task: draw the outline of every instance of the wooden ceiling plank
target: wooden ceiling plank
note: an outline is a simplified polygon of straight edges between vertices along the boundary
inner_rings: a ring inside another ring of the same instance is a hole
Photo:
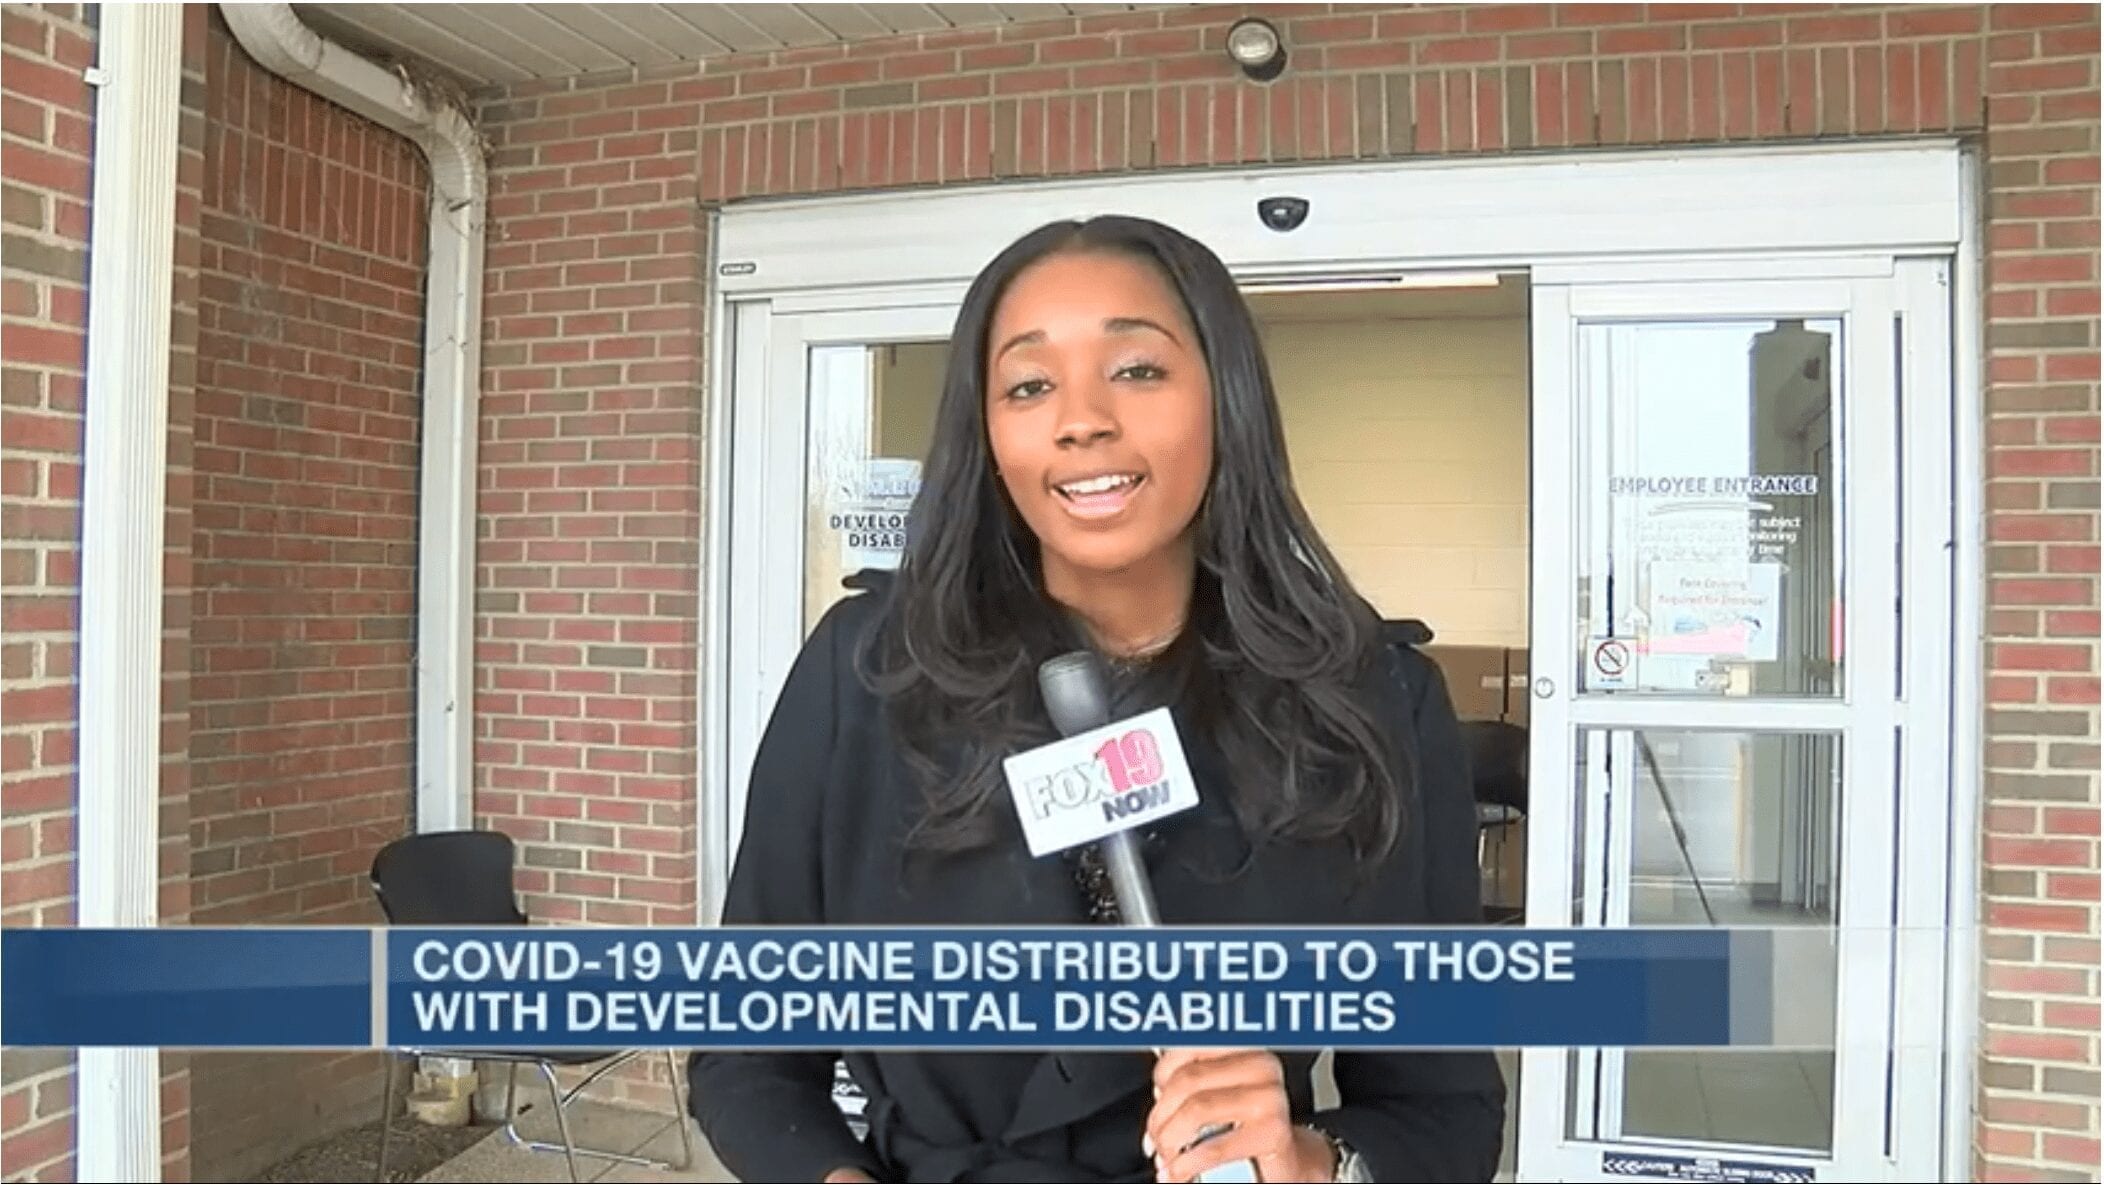
[[[583,63],[571,60],[478,10],[495,7],[469,4],[419,4],[413,6],[415,16],[460,38],[488,46],[494,52],[500,53],[537,77],[559,77],[589,71]]]
[[[512,83],[531,79],[534,75],[511,59],[428,21],[419,11],[425,5],[361,4],[329,6],[327,16],[358,30],[400,56],[433,62],[483,85]]]
[[[695,60],[729,53],[728,46],[675,16],[663,4],[628,3],[607,5],[555,5],[562,13],[588,8],[609,31],[604,38],[612,48],[619,50],[631,44],[653,46],[662,59]],[[596,31],[599,26],[593,25],[588,31]]]
[[[540,20],[561,28],[568,34],[588,44],[614,64],[636,66],[663,64],[679,60],[671,48],[640,33],[613,12],[614,6],[586,4],[535,4],[526,6]]]
[[[953,27],[951,23],[930,4],[917,4],[877,3],[861,6],[871,15],[893,32],[902,34],[937,31]]]
[[[1066,5],[1054,4],[1015,4],[1011,3],[994,6],[1012,23],[1024,24],[1065,19],[1071,15]]]
[[[806,14],[844,41],[882,38],[891,35],[890,29],[867,10],[869,6],[858,4],[828,4],[803,5]]]
[[[781,40],[755,24],[738,10],[745,6],[728,4],[683,3],[663,5],[667,10],[676,14],[679,19],[726,46],[733,53],[764,51],[783,47]]]
[[[835,43],[839,38],[825,26],[803,11],[803,6],[795,4],[769,4],[739,3],[720,6],[777,41],[782,48]]]

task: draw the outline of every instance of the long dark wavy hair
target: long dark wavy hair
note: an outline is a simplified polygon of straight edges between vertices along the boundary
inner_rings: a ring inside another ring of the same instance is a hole
[[[1088,644],[1082,629],[1044,592],[1039,547],[995,472],[986,423],[988,336],[996,305],[1019,272],[1055,252],[1111,253],[1143,261],[1167,277],[1191,317],[1211,376],[1214,464],[1194,529],[1197,569],[1188,625],[1175,642],[1119,690],[1121,711],[1174,704],[1184,728],[1203,731],[1235,773],[1229,804],[1253,847],[1274,839],[1345,840],[1361,867],[1390,849],[1403,822],[1407,790],[1383,729],[1360,690],[1366,666],[1378,654],[1380,622],[1319,536],[1293,488],[1276,395],[1252,316],[1227,268],[1208,248],[1168,226],[1130,216],[1044,225],[1001,252],[972,284],[958,317],[921,488],[910,512],[907,543],[861,660],[865,677],[885,702],[894,736],[925,789],[926,810],[909,846],[924,855],[967,851],[1015,832],[999,762],[1003,757],[1053,738],[1035,678],[1042,660]]]

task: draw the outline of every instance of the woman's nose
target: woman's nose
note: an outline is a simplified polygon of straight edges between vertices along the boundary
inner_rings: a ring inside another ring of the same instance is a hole
[[[1059,410],[1058,443],[1064,446],[1083,446],[1115,438],[1119,432],[1108,384],[1085,381],[1065,384],[1060,390],[1062,400]]]

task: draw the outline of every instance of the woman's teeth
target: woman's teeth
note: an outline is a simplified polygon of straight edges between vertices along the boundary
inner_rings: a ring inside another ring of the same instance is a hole
[[[1139,479],[1135,474],[1103,475],[1054,487],[1069,497],[1080,497],[1106,493],[1136,485]]]

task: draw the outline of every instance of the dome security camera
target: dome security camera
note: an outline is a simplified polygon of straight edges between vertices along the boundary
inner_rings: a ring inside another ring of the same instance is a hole
[[[1269,229],[1283,233],[1298,229],[1306,221],[1312,206],[1307,199],[1287,196],[1263,198],[1258,203],[1258,214],[1261,222]]]

